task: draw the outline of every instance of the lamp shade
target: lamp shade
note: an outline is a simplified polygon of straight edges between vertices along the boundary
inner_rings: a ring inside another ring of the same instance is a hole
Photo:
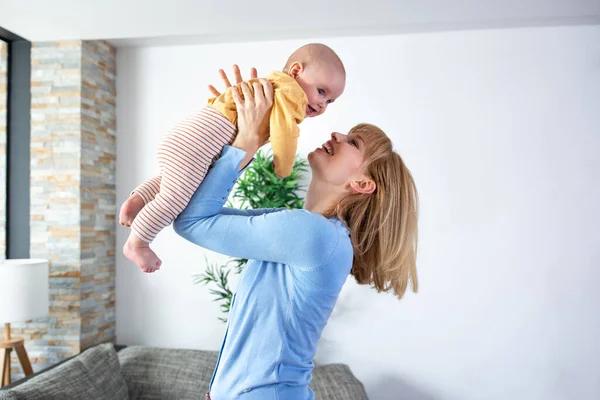
[[[28,320],[48,315],[49,307],[49,288],[48,277],[49,273],[47,260],[39,259],[13,259],[9,260],[0,261],[0,323],[22,322]]]

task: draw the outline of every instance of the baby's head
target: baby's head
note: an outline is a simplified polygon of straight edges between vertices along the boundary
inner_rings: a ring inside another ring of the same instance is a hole
[[[342,62],[332,49],[325,45],[315,43],[303,46],[297,50],[291,55],[286,64],[283,71],[297,80],[297,81],[307,95],[308,101],[306,112],[306,117],[315,117],[324,113],[328,105],[334,101],[343,93],[345,86],[346,73]]]

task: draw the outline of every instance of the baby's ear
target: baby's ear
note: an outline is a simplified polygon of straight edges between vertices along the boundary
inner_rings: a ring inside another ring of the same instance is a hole
[[[289,75],[296,79],[298,76],[303,70],[303,64],[299,62],[295,62],[290,66],[289,71]]]

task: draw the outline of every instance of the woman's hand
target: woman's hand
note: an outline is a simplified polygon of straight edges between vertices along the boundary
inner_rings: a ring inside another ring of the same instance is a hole
[[[237,85],[241,90],[242,96],[237,88],[232,89],[232,95],[236,105],[238,120],[238,133],[232,145],[246,152],[246,157],[240,164],[240,172],[251,161],[261,144],[259,130],[265,117],[271,109],[273,102],[273,88],[271,84],[268,80],[262,78],[257,81],[253,82],[254,95],[252,95],[247,83],[243,82]]]
[[[236,83],[239,84],[243,82],[240,70],[238,65],[234,64],[232,67]],[[220,69],[219,72],[220,77],[225,85],[225,90],[232,86],[226,74],[223,69]],[[222,94],[212,85],[209,85],[208,88],[211,93],[216,97]],[[256,68],[252,67],[250,73],[250,79],[257,79],[257,72]]]

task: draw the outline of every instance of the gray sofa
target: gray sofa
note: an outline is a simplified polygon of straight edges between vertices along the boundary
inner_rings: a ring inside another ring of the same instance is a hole
[[[167,349],[137,346],[126,347],[117,351],[112,344],[103,344],[91,348],[72,358],[54,367],[0,390],[0,400],[62,400],[71,399],[102,400],[106,399],[115,400],[139,399],[146,400],[168,399],[172,400],[199,399],[203,400],[219,353],[210,351]],[[315,366],[311,386],[315,393],[316,399],[329,400],[360,400],[367,399],[363,386],[354,376],[347,365],[340,364]]]

